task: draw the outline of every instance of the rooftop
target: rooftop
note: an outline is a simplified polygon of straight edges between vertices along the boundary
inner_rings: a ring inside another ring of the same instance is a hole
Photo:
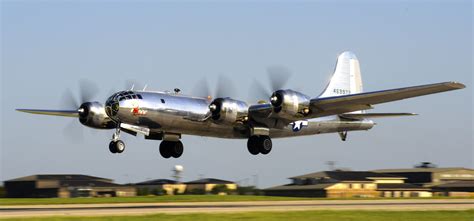
[[[212,178],[203,178],[205,179],[201,179],[187,182],[184,184],[234,184],[235,182],[224,180]]]
[[[419,172],[440,172],[456,170],[473,170],[473,169],[461,167],[449,167],[445,168],[412,168],[392,169],[385,169],[373,170],[373,172],[384,173],[409,173],[414,172],[412,173]]]
[[[177,182],[173,180],[167,179],[153,179],[155,180],[150,180],[142,182],[136,183],[134,184],[137,185],[155,185],[172,184],[176,184]]]
[[[374,179],[405,179],[407,178],[388,174],[378,173],[367,171],[323,171],[317,172],[294,177],[290,177],[290,179],[298,179],[319,178],[317,179],[324,178],[333,179],[339,181],[371,181]]]
[[[110,179],[92,176],[79,174],[36,174],[38,175],[33,175],[12,179],[7,181],[27,181],[48,180],[56,180],[65,181],[69,180],[78,181],[88,181],[99,180],[107,182],[112,182],[112,180]]]

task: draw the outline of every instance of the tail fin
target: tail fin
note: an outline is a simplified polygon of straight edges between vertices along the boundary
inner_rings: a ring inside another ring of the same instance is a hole
[[[359,62],[357,58],[354,53],[349,51],[345,51],[339,55],[336,64],[333,76],[323,92],[319,97],[329,97],[360,93],[363,93],[363,88]]]

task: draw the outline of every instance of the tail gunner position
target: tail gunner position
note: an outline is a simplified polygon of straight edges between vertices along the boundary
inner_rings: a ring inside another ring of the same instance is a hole
[[[98,102],[84,102],[75,110],[60,110],[16,109],[19,111],[36,114],[72,117],[77,117],[83,125],[96,129],[114,129],[109,148],[111,153],[122,153],[125,149],[125,143],[120,140],[121,131],[132,135],[144,135],[145,139],[161,140],[159,151],[163,158],[179,158],[183,153],[183,145],[180,141],[182,134],[223,138],[248,139],[247,146],[249,152],[254,155],[260,154],[268,154],[272,149],[272,138],[279,138],[326,133],[338,133],[345,142],[348,131],[365,130],[371,129],[374,125],[372,118],[415,115],[411,113],[366,113],[365,111],[373,108],[373,105],[414,97],[464,88],[463,83],[449,82],[369,92],[364,92],[358,58],[351,52],[344,52],[338,57],[334,73],[329,83],[321,94],[313,98],[300,92],[290,89],[276,88],[269,98],[268,102],[250,105],[245,102],[228,97],[218,97],[213,100],[199,97],[183,95],[177,92],[159,92],[130,90],[118,92],[109,97],[104,105]]]

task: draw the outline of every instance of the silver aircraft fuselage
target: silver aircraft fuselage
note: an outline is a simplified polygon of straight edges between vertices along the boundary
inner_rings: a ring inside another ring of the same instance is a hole
[[[237,129],[228,125],[218,124],[209,119],[211,115],[209,108],[210,100],[203,98],[195,97],[169,92],[132,91],[136,98],[117,100],[116,93],[109,98],[106,103],[106,108],[110,107],[114,103],[118,105],[116,113],[108,115],[113,119],[119,122],[149,128],[151,133],[169,133],[237,139],[247,139],[249,136],[248,131]],[[343,120],[336,116],[329,116],[327,117],[316,118],[301,122],[293,122],[280,129],[274,128],[270,128],[270,137],[275,138],[309,135],[328,133],[371,129],[374,125],[373,121],[369,120]],[[295,131],[295,124],[301,124],[297,129]]]

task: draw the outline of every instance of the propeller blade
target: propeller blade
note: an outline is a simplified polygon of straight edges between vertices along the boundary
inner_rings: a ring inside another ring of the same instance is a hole
[[[207,98],[208,96],[212,96],[212,93],[209,86],[208,82],[206,78],[202,78],[194,87],[192,91],[194,95],[199,96],[197,97],[202,97]]]
[[[249,99],[253,101],[254,100],[256,99],[257,101],[261,100],[265,100],[266,101],[270,97],[272,92],[268,90],[265,86],[255,79],[254,80],[252,83],[250,88],[249,89]]]
[[[228,78],[222,75],[221,74],[218,78],[217,82],[217,86],[214,98],[221,98],[228,97],[232,97],[236,96],[236,90],[231,80]]]
[[[75,142],[81,143],[85,140],[84,137],[84,132],[82,127],[77,120],[72,120],[71,122],[67,124],[63,130],[63,135],[69,139]]]
[[[284,67],[280,66],[273,66],[266,69],[269,77],[270,82],[272,91],[275,91],[283,88],[286,84],[291,76],[291,71],[288,69]]]
[[[99,91],[99,89],[97,85],[93,82],[92,81],[83,79],[82,81],[81,79],[79,83],[80,87],[80,102],[82,103],[92,101],[92,99],[96,96]]]
[[[80,104],[77,101],[70,89],[66,89],[64,93],[62,95],[61,102],[60,104],[61,108],[71,110],[79,108]]]

